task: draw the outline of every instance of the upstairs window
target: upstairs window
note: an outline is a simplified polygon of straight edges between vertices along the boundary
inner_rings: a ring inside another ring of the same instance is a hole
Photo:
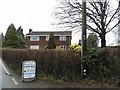
[[[66,36],[60,36],[59,39],[61,41],[66,41]]]
[[[31,36],[30,39],[30,41],[39,41],[39,36]]]

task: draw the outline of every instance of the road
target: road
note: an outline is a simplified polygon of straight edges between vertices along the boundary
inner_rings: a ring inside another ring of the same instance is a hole
[[[19,88],[18,85],[18,83],[15,78],[14,75],[12,75],[4,64],[3,65],[1,58],[0,60],[0,82],[1,80],[0,84],[0,88]]]
[[[49,83],[44,81],[36,80],[33,82],[22,82],[21,76],[19,76],[15,74],[11,71],[9,69],[5,64],[5,62],[4,64],[0,58],[0,89],[5,88],[59,88],[64,87],[64,86],[57,84],[53,83],[55,84],[49,82]]]

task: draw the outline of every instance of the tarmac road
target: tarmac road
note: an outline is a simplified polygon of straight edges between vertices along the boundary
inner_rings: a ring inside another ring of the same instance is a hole
[[[3,64],[1,58],[0,61],[0,82],[1,80],[0,84],[0,88],[16,88],[18,84],[14,77],[14,76],[11,75],[5,65]]]
[[[0,59],[0,90],[3,88],[63,88],[64,86],[57,84],[53,83],[55,84],[51,83],[49,83],[44,81],[36,80],[33,82],[22,82],[22,80],[21,76],[14,74],[14,72],[10,71],[8,67],[6,66],[8,65],[4,65],[6,64],[2,62],[1,57]]]

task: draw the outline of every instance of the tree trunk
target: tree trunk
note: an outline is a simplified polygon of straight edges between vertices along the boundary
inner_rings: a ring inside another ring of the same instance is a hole
[[[101,40],[101,47],[106,47],[106,39],[105,36],[107,35],[102,33],[100,36]]]

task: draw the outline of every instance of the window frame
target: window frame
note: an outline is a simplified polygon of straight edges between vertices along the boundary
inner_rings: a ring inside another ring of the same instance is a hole
[[[40,49],[40,46],[38,45],[30,45],[30,49]],[[37,47],[38,48],[33,48],[33,47]]]
[[[30,41],[35,41],[39,41],[40,39],[40,37],[38,36],[30,36]],[[37,39],[35,40],[35,37],[37,37]]]
[[[59,39],[59,41],[66,41],[66,36],[60,36]]]

